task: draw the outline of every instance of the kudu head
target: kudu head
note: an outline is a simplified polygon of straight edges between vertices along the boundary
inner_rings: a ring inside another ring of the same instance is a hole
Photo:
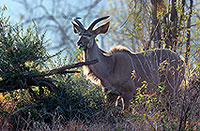
[[[81,19],[78,17],[74,18],[72,22],[73,27],[74,31],[74,33],[78,34],[79,36],[79,38],[77,42],[77,46],[82,49],[85,50],[89,49],[89,48],[93,47],[93,46],[95,43],[95,38],[98,34],[105,33],[108,31],[110,21],[105,24],[101,25],[95,29],[93,29],[96,24],[101,21],[108,18],[110,16],[106,16],[104,17],[103,17],[96,19],[86,30],[83,25],[78,19]]]

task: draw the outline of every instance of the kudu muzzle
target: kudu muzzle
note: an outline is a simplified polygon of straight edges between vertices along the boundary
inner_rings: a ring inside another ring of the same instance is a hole
[[[82,50],[82,49],[85,50],[88,48],[88,43],[91,41],[89,39],[83,36],[80,36],[79,41],[78,39],[77,44],[78,48]]]

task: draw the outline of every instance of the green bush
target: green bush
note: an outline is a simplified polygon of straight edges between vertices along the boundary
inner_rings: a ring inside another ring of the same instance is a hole
[[[77,78],[74,74],[55,75],[43,78],[41,68],[46,71],[52,67],[56,67],[60,64],[55,64],[55,63],[48,54],[45,46],[48,46],[48,42],[45,39],[45,34],[39,33],[36,24],[32,24],[26,28],[21,24],[12,25],[8,23],[8,18],[4,17],[2,13],[0,20],[0,60],[0,93],[4,91],[4,101],[0,101],[0,127],[4,125],[4,122],[8,120],[12,125],[18,127],[20,130],[23,126],[22,121],[30,119],[34,121],[51,123],[52,116],[55,112],[64,116],[65,120],[76,119],[80,119],[85,120],[94,118],[96,113],[105,110],[107,106],[104,101],[104,95],[99,87],[92,85],[86,79],[85,81],[82,72]],[[62,61],[57,53],[58,58],[57,62]]]
[[[4,20],[0,20],[5,22],[1,22],[0,26],[0,30],[1,34],[0,35],[0,57],[1,61],[0,65],[1,75],[2,78],[9,78],[10,73],[18,73],[16,74],[22,73],[29,72],[27,71],[39,69],[39,65],[41,67],[47,59],[48,55],[45,49],[46,40],[45,42],[44,39],[44,34],[40,35],[35,24],[33,26],[29,26],[25,31],[23,25],[20,25],[22,26],[16,25],[12,26],[6,23],[8,22]],[[25,65],[28,64],[27,62],[31,62],[29,63],[34,65]]]
[[[25,86],[25,77],[32,76],[38,74],[40,74],[40,69],[42,69],[44,65],[44,63],[48,60],[49,56],[45,48],[46,44],[47,46],[47,41],[44,40],[44,34],[41,35],[38,31],[37,27],[34,23],[25,29],[24,30],[23,24],[19,25],[19,24],[12,25],[8,23],[9,18],[4,17],[1,13],[0,22],[0,75],[0,92],[7,91],[11,91],[15,88],[21,89],[25,88],[29,88],[27,87],[22,87]]]

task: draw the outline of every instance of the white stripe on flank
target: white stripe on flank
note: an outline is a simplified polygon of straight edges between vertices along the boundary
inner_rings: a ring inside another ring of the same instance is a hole
[[[150,66],[152,65],[149,65],[149,63],[150,59],[148,62],[145,56],[144,55],[143,53],[142,56],[144,57],[144,61],[145,60],[150,72],[151,77],[153,78],[152,73],[152,68]]]
[[[158,74],[160,74],[159,70],[159,69],[158,56],[157,57],[156,51],[154,51],[155,53],[155,62],[157,65],[157,70]],[[158,77],[158,82],[160,83],[161,82],[160,79],[160,75]],[[155,66],[156,66],[156,65],[155,64]]]
[[[147,78],[148,80],[149,78],[147,74],[146,71],[143,66],[143,65],[137,55],[136,56],[136,57],[138,60],[145,74]]]
[[[171,66],[170,63],[172,62],[168,61],[171,60],[169,55],[168,52],[166,52],[168,57],[168,60],[167,62],[169,63],[167,66],[166,70],[166,74],[165,75],[167,79],[168,75],[168,74],[170,70],[170,68],[174,68],[169,66]],[[172,88],[172,85],[169,81],[168,79],[168,82]],[[172,76],[171,75],[171,77],[172,77]]]

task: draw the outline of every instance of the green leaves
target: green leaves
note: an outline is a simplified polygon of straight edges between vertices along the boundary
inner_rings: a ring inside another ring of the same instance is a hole
[[[36,25],[34,23],[32,24],[24,30],[24,26],[22,24],[20,25],[17,24],[13,26],[13,25],[8,24],[5,17],[0,17],[0,21],[2,21],[0,26],[1,28],[0,30],[2,31],[0,35],[0,60],[1,58],[0,65],[0,77],[5,78],[3,79],[8,78],[8,74],[11,73],[15,74],[21,72],[27,72],[31,70],[36,70],[40,68],[40,66],[44,65],[45,62],[48,58],[49,57],[47,53],[45,48],[45,44],[48,42],[44,40],[44,37],[45,33],[41,35],[40,34],[37,29]],[[34,66],[27,66],[28,61],[33,63],[32,65]]]

